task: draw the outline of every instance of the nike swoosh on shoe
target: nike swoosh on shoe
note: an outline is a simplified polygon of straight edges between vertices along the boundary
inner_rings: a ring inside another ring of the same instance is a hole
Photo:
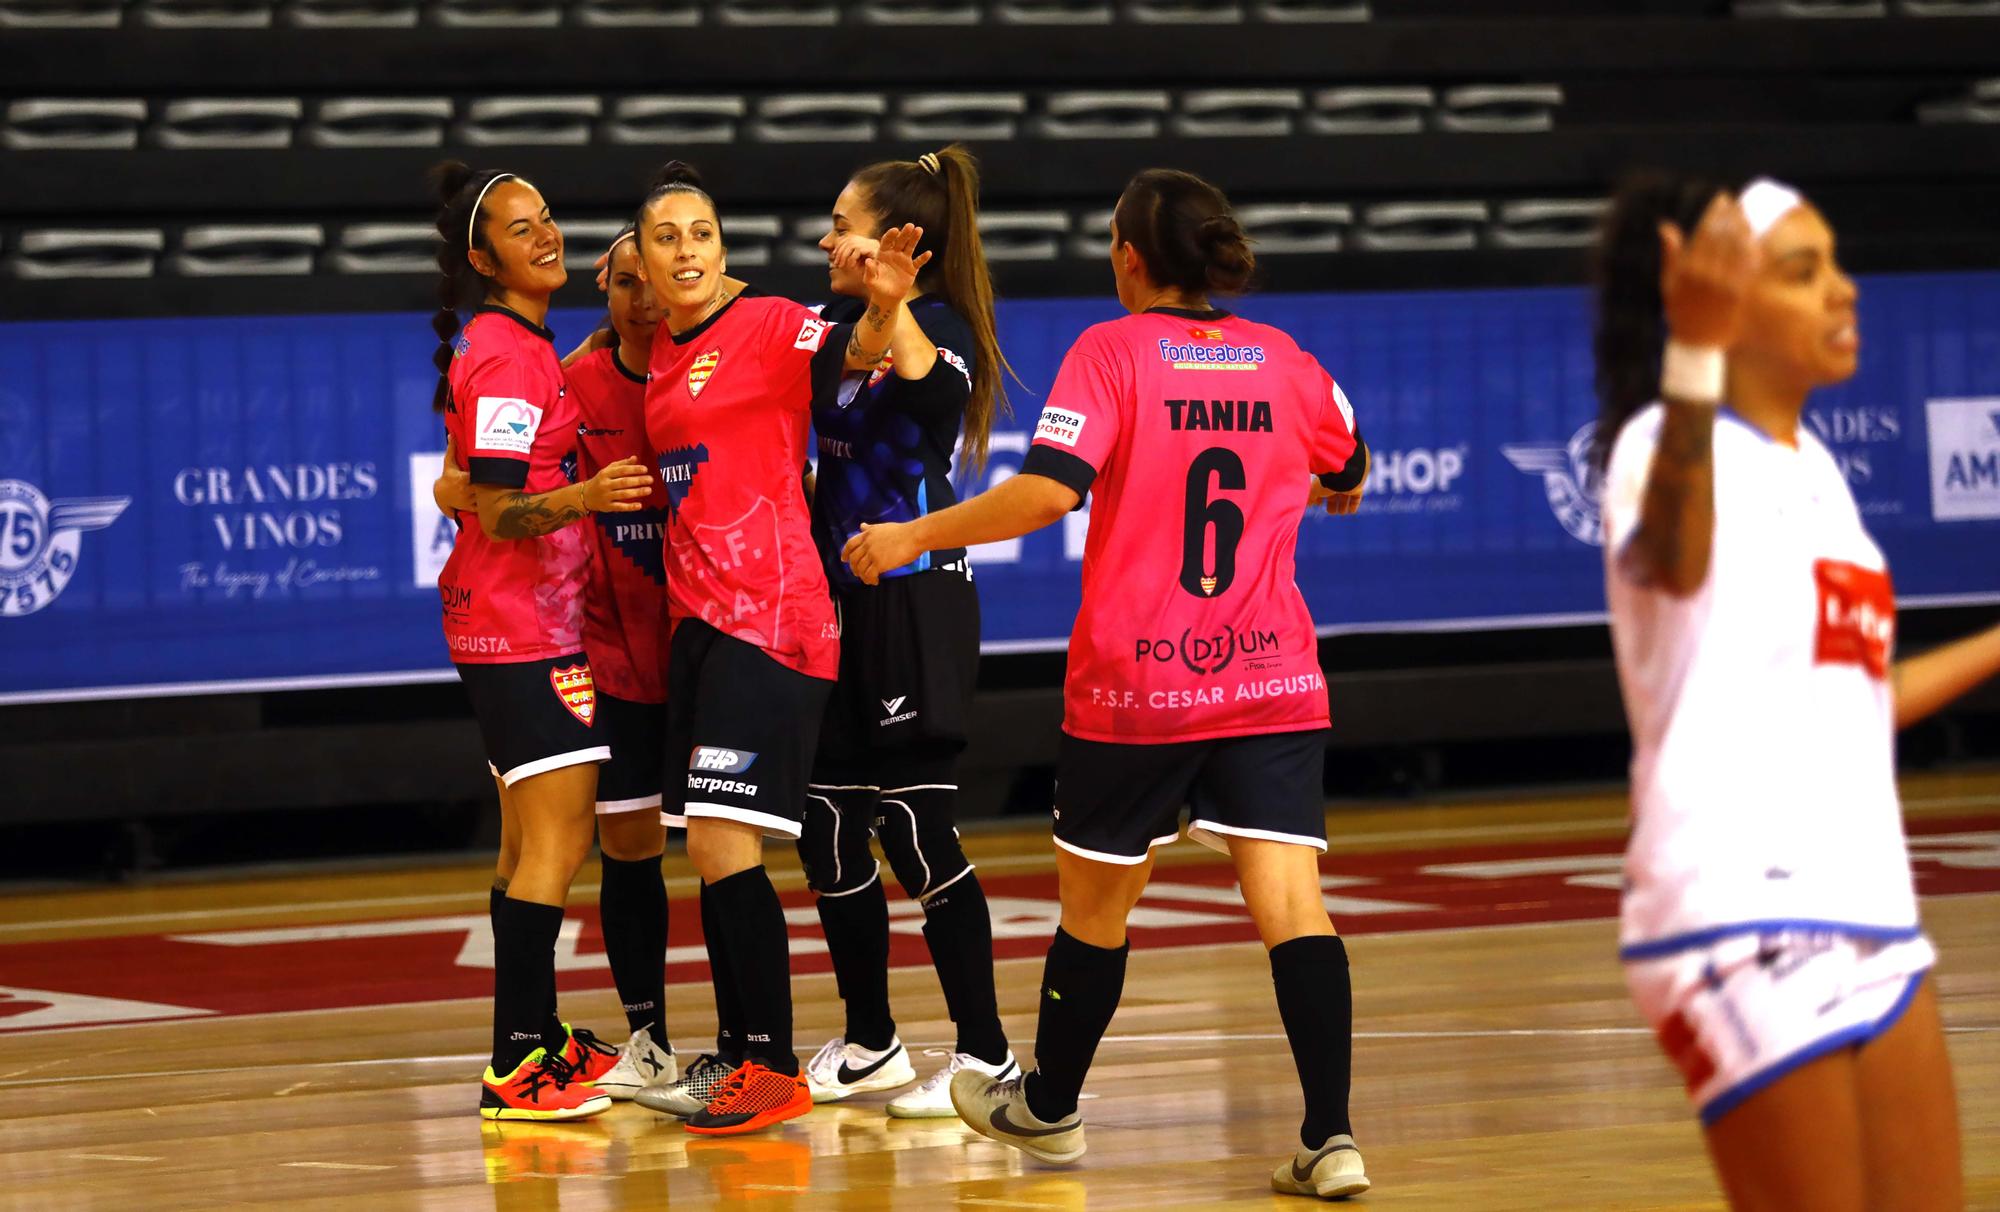
[[[1045,1137],[1073,1130],[1076,1125],[1068,1124],[1044,1128],[1033,1128],[1014,1125],[1008,1117],[1006,1106],[993,1110],[990,1119],[991,1125],[1008,1134],[1024,1137]]]
[[[1295,1157],[1292,1166],[1292,1175],[1295,1180],[1302,1183],[1310,1181],[1318,1162],[1330,1154],[1341,1151],[1358,1151],[1357,1146],[1350,1144],[1341,1144],[1326,1147],[1314,1154],[1308,1163],[1302,1166]]]
[[[859,1070],[851,1069],[844,1059],[836,1072],[836,1079],[841,1085],[850,1084],[863,1080],[877,1071],[902,1051],[900,1047],[887,1053],[868,1066]]]

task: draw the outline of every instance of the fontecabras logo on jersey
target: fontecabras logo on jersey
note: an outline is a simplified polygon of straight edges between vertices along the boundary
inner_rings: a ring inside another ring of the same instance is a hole
[[[1603,540],[1601,476],[1591,457],[1596,424],[1593,420],[1575,432],[1566,444],[1511,444],[1500,447],[1503,454],[1520,472],[1541,476],[1549,506],[1564,530],[1579,542],[1602,547]]]
[[[668,496],[670,510],[676,513],[689,494],[697,471],[710,459],[705,444],[674,448],[659,455],[658,465]]]
[[[16,617],[34,613],[53,602],[69,584],[78,569],[82,532],[110,527],[131,503],[131,497],[87,497],[50,500],[36,486],[22,480],[0,479],[0,617]]]

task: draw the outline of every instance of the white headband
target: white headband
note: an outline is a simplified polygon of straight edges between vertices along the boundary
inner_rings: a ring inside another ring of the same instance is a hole
[[[504,180],[519,179],[512,173],[502,173],[489,180],[479,193],[469,215],[467,240],[469,249],[473,248],[477,220],[484,198],[493,187]]]
[[[631,229],[620,234],[606,249],[607,257],[614,252],[620,244],[627,240],[632,240],[636,238],[636,229]]]
[[[1738,200],[1754,237],[1760,240],[1788,214],[1805,203],[1803,197],[1796,189],[1764,176],[1752,181],[1740,194]]]

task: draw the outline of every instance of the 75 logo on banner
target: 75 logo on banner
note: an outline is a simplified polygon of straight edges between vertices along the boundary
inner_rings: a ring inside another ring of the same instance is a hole
[[[91,497],[50,500],[36,486],[22,480],[0,479],[0,617],[15,617],[35,613],[55,600],[75,575],[80,557],[82,532],[110,527],[131,503],[131,497]]]

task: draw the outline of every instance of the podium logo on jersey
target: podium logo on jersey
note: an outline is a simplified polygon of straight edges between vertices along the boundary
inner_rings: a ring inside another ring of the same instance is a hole
[[[587,727],[593,724],[595,712],[594,685],[591,672],[587,664],[582,664],[550,668],[550,680],[558,699],[571,714]]]
[[[718,366],[721,359],[721,352],[719,348],[708,350],[697,355],[690,367],[687,377],[688,386],[691,398],[698,397]]]
[[[35,613],[54,601],[71,581],[79,565],[82,532],[110,527],[131,503],[131,497],[93,497],[50,500],[34,485],[21,480],[0,479],[0,617],[16,617]]]
[[[1891,579],[1887,572],[1833,560],[1818,560],[1813,567],[1819,601],[1813,663],[1858,665],[1878,680],[1887,676],[1895,635],[1895,609]]]

